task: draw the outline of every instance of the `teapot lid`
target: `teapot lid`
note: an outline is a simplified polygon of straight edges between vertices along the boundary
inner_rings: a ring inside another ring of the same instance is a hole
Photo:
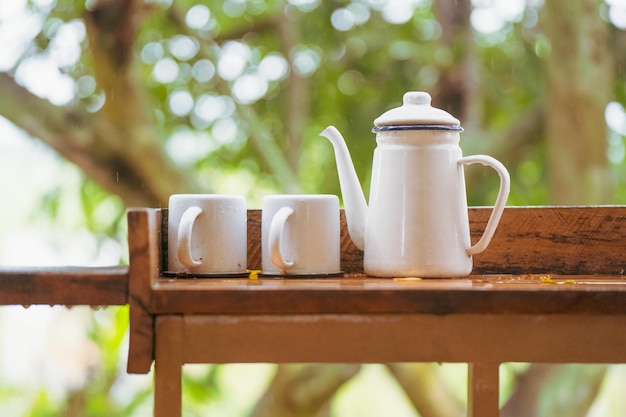
[[[417,129],[429,127],[434,128],[456,130],[463,130],[460,126],[460,121],[445,111],[431,106],[431,96],[425,92],[406,92],[403,97],[403,105],[399,107],[391,109],[379,116],[374,122],[375,126],[402,126],[406,129]],[[375,129],[376,130],[388,130],[386,129]]]

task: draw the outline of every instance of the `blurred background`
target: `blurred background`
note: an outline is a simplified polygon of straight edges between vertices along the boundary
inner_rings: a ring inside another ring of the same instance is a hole
[[[389,108],[400,105],[404,91],[428,91],[434,103],[462,120],[461,146],[465,154],[487,153],[504,162],[513,177],[509,205],[626,204],[626,0],[235,0],[213,1],[177,0],[0,0],[0,265],[115,265],[128,263],[125,212],[128,207],[165,207],[170,194],[188,192],[244,194],[250,208],[258,208],[263,195],[279,192],[340,193],[331,145],[318,132],[331,123],[344,133],[367,195],[374,142],[373,120]],[[126,374],[128,308],[11,306],[0,308],[0,409],[4,416],[147,416],[152,410],[152,376]],[[233,364],[184,366],[184,415],[233,417],[328,416],[463,416],[466,404],[466,366],[462,364],[310,365]],[[626,383],[626,366],[505,364],[500,367],[502,416],[626,416],[626,402],[620,388]],[[491,205],[497,191],[497,177],[479,168],[466,169],[469,205]]]

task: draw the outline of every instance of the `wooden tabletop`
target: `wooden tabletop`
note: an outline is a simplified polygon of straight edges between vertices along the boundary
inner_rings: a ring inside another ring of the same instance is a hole
[[[419,313],[430,314],[461,314],[484,313],[519,314],[626,314],[626,280],[620,276],[575,276],[542,274],[544,275],[473,275],[464,279],[424,279],[408,278],[380,279],[359,275],[328,279],[187,279],[183,280],[160,279],[153,288],[152,309],[157,314],[341,314]]]
[[[143,298],[143,306],[155,314],[232,314],[399,313],[420,313],[443,314],[463,313],[602,314],[626,313],[626,282],[622,275],[626,267],[626,206],[598,206],[590,207],[506,207],[496,234],[487,250],[475,256],[473,276],[458,279],[378,278],[363,275],[362,252],[351,243],[342,211],[341,266],[345,274],[342,278],[303,279],[299,278],[229,279],[202,278],[194,279],[168,279],[160,274],[167,266],[167,210],[138,211],[130,214],[130,228],[142,243],[131,244],[131,258],[143,262],[143,268],[153,272],[137,282],[138,292],[151,294]],[[253,270],[261,268],[260,210],[248,210],[248,265]],[[472,241],[479,239],[490,215],[491,208],[470,208],[469,213]]]

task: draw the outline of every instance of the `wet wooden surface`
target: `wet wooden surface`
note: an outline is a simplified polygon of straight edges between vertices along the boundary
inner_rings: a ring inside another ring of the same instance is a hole
[[[529,276],[487,276],[477,275],[464,279],[377,279],[361,275],[335,279],[234,279],[160,280],[154,288],[151,310],[158,314],[325,314],[359,313],[366,314],[400,313],[445,314],[493,313],[504,314],[626,314],[626,282],[621,277],[605,276],[566,276],[545,274]]]
[[[156,313],[200,313],[211,314],[228,313],[257,314],[316,313],[417,313],[450,314],[454,313],[553,314],[565,312],[572,314],[626,314],[626,281],[623,276],[626,265],[626,207],[616,206],[590,207],[509,207],[505,209],[500,225],[486,251],[474,256],[474,272],[470,277],[455,279],[424,279],[414,278],[379,279],[363,275],[362,254],[350,241],[342,211],[341,266],[346,275],[342,278],[317,279],[160,279],[154,284],[151,309]],[[257,271],[261,265],[260,228],[261,210],[248,210],[249,268]],[[479,239],[491,212],[491,208],[470,208],[469,215],[473,242]],[[166,230],[168,210],[162,210],[162,230]],[[167,255],[160,258],[161,268],[166,268]],[[162,239],[162,255],[167,249],[167,240]]]

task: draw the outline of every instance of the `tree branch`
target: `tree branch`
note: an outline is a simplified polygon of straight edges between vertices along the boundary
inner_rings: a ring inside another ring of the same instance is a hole
[[[21,129],[48,145],[65,158],[80,167],[85,174],[109,192],[120,196],[127,206],[157,206],[166,205],[169,194],[196,189],[182,172],[174,166],[160,146],[151,146],[126,137],[118,141],[120,134],[101,113],[92,114],[77,108],[65,108],[55,106],[48,101],[36,96],[23,87],[19,86],[11,76],[5,73],[0,73],[0,86],[4,99],[0,101],[0,114]],[[143,172],[152,170],[157,174],[146,176]],[[126,144],[112,145],[126,139]]]
[[[387,367],[403,389],[411,402],[422,417],[460,417],[465,415],[463,408],[449,393],[439,377],[439,369],[438,365],[431,363],[405,363],[401,364],[388,364]]]
[[[344,365],[336,364],[330,365],[308,364],[299,365],[289,364],[280,366],[270,386],[256,406],[250,417],[316,417],[324,408],[327,403],[341,386],[360,371],[360,365]]]
[[[536,417],[546,415],[576,417],[584,417],[596,398],[607,369],[607,365],[586,365],[582,366],[577,364],[562,365],[542,364],[531,364],[527,370],[519,376],[515,390],[501,411],[501,417]]]

